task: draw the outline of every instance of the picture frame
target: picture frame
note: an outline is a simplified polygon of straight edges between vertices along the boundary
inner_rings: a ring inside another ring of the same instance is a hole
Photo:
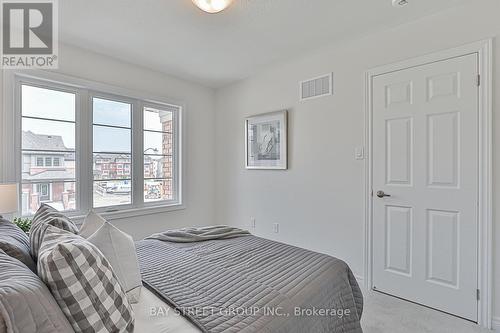
[[[286,170],[288,167],[288,111],[286,110],[279,111],[256,115],[246,118],[245,123],[245,153],[246,169]]]

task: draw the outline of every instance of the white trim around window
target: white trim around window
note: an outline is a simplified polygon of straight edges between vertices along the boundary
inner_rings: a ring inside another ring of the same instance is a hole
[[[22,179],[21,128],[21,101],[20,88],[22,84],[69,92],[76,94],[76,186],[77,199],[76,209],[67,213],[76,217],[81,216],[92,209],[101,213],[109,219],[114,219],[158,213],[186,208],[184,204],[185,196],[183,176],[185,165],[182,150],[184,139],[184,129],[183,114],[185,110],[185,104],[176,100],[152,96],[146,93],[140,93],[126,89],[46,71],[34,70],[24,70],[22,71],[4,71],[4,111],[0,120],[3,133],[1,150],[3,158],[0,162],[0,182],[14,181],[21,183]],[[131,204],[119,205],[93,209],[93,129],[92,106],[93,97],[126,102],[132,104],[131,127],[132,136],[131,149],[132,156],[131,171],[132,187],[131,194],[132,200]],[[173,172],[172,176],[173,198],[169,200],[144,203],[144,194],[143,112],[144,107],[173,110],[173,134],[174,150],[172,154],[173,160]],[[8,156],[16,157],[11,159],[4,158]]]

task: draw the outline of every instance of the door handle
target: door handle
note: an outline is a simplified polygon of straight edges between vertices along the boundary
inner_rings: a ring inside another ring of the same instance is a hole
[[[382,198],[387,197],[391,197],[391,195],[385,193],[384,191],[380,190],[378,191],[377,191],[376,195],[378,196],[376,197]]]

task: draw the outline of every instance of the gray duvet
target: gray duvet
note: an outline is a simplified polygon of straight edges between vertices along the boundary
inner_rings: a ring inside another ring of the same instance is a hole
[[[210,240],[201,242],[183,243],[164,241],[157,239],[146,239],[136,243],[143,281],[148,287],[188,318],[204,332],[281,332],[285,333],[362,332],[360,322],[363,305],[362,294],[354,277],[347,264],[336,258],[250,235],[235,238]]]

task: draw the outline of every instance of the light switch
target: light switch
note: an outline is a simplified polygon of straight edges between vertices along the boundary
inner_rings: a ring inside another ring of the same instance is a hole
[[[359,146],[355,148],[355,159],[358,160],[363,160],[364,158],[364,148],[363,146]]]

